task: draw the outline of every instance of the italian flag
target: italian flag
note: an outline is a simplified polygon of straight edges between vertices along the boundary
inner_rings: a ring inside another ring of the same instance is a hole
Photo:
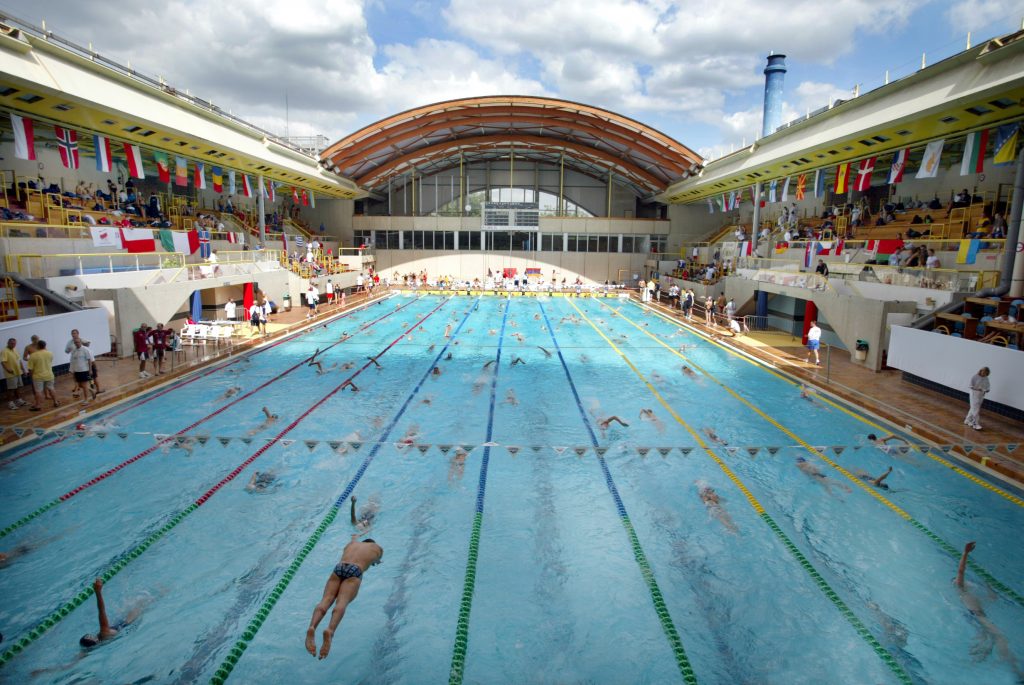
[[[988,129],[968,134],[965,140],[964,149],[960,172],[961,176],[984,172],[984,158],[988,140]]]
[[[198,233],[195,229],[188,231],[174,231],[166,229],[160,229],[160,240],[163,247],[167,252],[182,253],[186,255],[194,254],[199,249],[200,243]]]

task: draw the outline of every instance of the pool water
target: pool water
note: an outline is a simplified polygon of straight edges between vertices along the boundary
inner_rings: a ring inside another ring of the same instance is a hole
[[[804,400],[793,381],[638,306],[617,300],[552,297],[452,297],[399,295],[84,419],[86,430],[49,434],[0,455],[0,551],[23,550],[0,570],[0,681],[8,682],[668,683],[1015,683],[1024,675],[1024,555],[1015,535],[1024,521],[1022,493],[974,472],[907,435],[921,449],[878,449],[864,436],[893,429],[823,395]],[[324,661],[311,657],[302,646],[310,614],[354,529],[349,520],[350,497],[381,504],[371,534],[385,549],[383,564],[368,571]],[[139,607],[141,616],[110,643],[85,653],[77,638],[97,629],[91,581],[101,575],[112,621]],[[977,540],[963,595],[953,583],[960,551],[967,540]],[[886,491],[859,478],[891,467]],[[256,471],[275,476],[265,491],[245,488]]]

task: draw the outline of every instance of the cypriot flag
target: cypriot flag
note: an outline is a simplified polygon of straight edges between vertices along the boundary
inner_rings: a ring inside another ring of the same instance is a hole
[[[921,164],[916,176],[917,179],[932,178],[936,177],[939,170],[941,156],[944,140],[939,140],[931,142],[926,146]]]

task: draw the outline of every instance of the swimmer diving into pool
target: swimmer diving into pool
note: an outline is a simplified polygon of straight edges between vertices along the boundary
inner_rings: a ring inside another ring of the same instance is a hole
[[[359,534],[353,534],[349,543],[345,546],[340,560],[332,572],[325,586],[321,601],[316,605],[306,634],[305,645],[307,651],[313,656],[317,656],[315,637],[315,631],[329,609],[334,605],[328,628],[322,632],[323,642],[319,652],[319,660],[326,658],[330,652],[333,636],[345,614],[347,607],[356,597],[360,588],[363,575],[369,567],[382,563],[383,548],[372,539],[358,541]]]
[[[957,573],[954,583],[958,590],[962,601],[965,607],[981,628],[970,651],[973,659],[979,661],[989,656],[994,647],[1000,658],[1004,661],[1013,669],[1018,682],[1024,681],[1024,672],[1017,663],[1017,659],[1010,649],[1006,636],[1000,630],[987,616],[984,611],[979,598],[966,586],[964,577],[969,555],[976,547],[976,543],[972,541],[966,544],[959,562]]]

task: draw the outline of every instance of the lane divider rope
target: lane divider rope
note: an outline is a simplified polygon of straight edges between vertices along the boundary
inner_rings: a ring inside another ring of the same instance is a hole
[[[929,538],[951,557],[959,559],[961,551],[932,531],[906,511],[883,495],[878,490],[808,443],[792,431],[748,400],[691,359],[634,322],[623,314],[619,313],[617,317],[629,323],[678,357],[688,362],[694,368],[750,409],[767,422],[796,442],[807,451],[838,471],[861,490],[880,502]],[[995,577],[975,561],[968,559],[968,565],[978,576],[982,578],[994,589],[1004,594],[1018,604],[1024,607],[1024,596]]]
[[[230,676],[233,670],[301,566],[333,521],[374,459],[401,418],[406,412],[432,371],[453,342],[466,322],[479,305],[479,301],[467,312],[457,327],[389,423],[385,427],[382,433],[347,485],[288,568],[244,629],[242,636],[229,651],[210,679],[211,685],[223,685]]]
[[[204,493],[187,507],[173,516],[160,528],[131,550],[125,553],[101,575],[104,582],[109,581],[133,560],[139,556],[218,492],[222,487],[236,478],[243,470],[291,431],[303,420],[346,386],[373,362],[368,360],[363,366],[310,407],[278,433],[272,441],[262,446],[215,485]],[[94,592],[90,584],[23,636],[0,655],[0,667],[9,662],[90,597]],[[376,360],[403,339],[406,334],[438,311],[449,300],[444,300],[396,338],[372,359]]]
[[[173,434],[169,435],[148,448],[72,489],[32,511],[0,530],[0,539],[2,539],[51,509],[110,477],[130,465],[151,454],[161,447],[169,444],[182,435],[217,416],[238,403],[248,398],[291,373],[308,362],[311,357],[307,357],[275,376]],[[390,311],[386,314],[363,325],[352,335],[329,345],[318,352],[321,354],[362,332],[399,311],[413,302],[409,302],[401,308]]]
[[[133,402],[128,402],[108,413],[103,413],[103,418],[112,418],[145,404],[163,395],[186,386],[211,374],[218,372],[253,356],[274,348],[297,337],[308,333],[310,329],[305,329],[287,335],[283,338],[268,345],[240,354],[236,359],[222,362],[199,374],[200,369],[190,373],[191,378],[182,379],[173,381],[166,387],[154,392],[148,393],[143,397]],[[70,436],[62,436],[54,439],[31,447],[17,454],[0,461],[0,469],[5,467],[45,448],[63,441]],[[382,298],[373,302],[363,304],[335,318],[324,320],[330,323],[343,319],[365,310],[369,305],[383,303],[387,298]]]
[[[689,424],[678,414],[621,349],[591,321],[589,317],[570,300],[570,304],[622,359],[637,376],[665,409],[691,436],[706,453],[738,488],[761,519],[765,522],[780,541],[810,576],[817,587],[840,612],[861,638],[865,641],[903,685],[912,685],[912,679],[902,666],[878,640],[813,566],[792,541],[773,520],[750,490]]]
[[[660,623],[672,649],[678,667],[685,683],[689,685],[696,685],[697,679],[682,642],[680,635],[675,626],[652,569],[629,517],[605,459],[600,450],[600,445],[583,405],[580,396],[542,302],[537,302],[564,372],[568,381],[579,412],[588,433],[604,477],[606,485],[613,499],[621,521],[626,531],[634,556],[650,594]]]
[[[900,428],[886,427],[836,401],[825,394],[817,394],[822,401],[880,432],[888,432],[905,437],[913,449],[977,485],[1019,506],[1024,508],[1024,499],[993,484],[945,458],[930,445],[921,441],[919,437]],[[739,352],[721,343],[689,324],[675,320],[654,308],[649,308],[644,311],[652,311],[659,317],[677,326],[693,333],[731,354],[791,385],[799,387],[802,383],[768,365],[761,360]],[[610,306],[602,302],[603,306]],[[641,306],[634,302],[634,306]]]
[[[449,676],[449,685],[460,685],[463,681],[469,634],[469,622],[474,594],[479,547],[483,518],[485,496],[494,420],[497,382],[500,369],[504,336],[508,317],[511,306],[511,298],[506,299],[497,347],[496,356],[491,384],[485,444],[481,464],[465,574],[463,591],[460,603]]]

